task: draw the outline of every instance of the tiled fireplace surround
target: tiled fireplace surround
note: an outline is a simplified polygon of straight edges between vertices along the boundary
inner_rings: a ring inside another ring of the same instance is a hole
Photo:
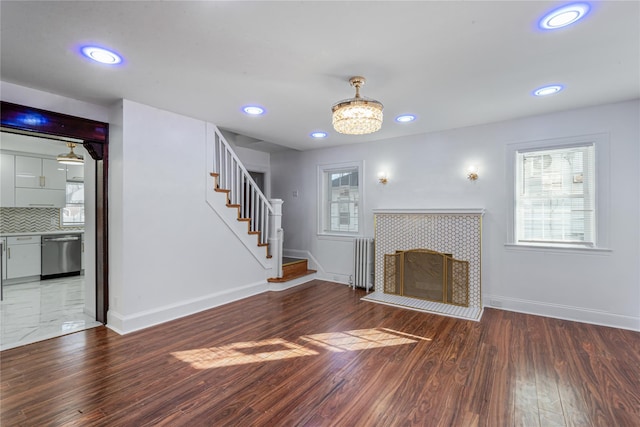
[[[369,301],[474,320],[479,320],[482,314],[481,283],[481,238],[483,209],[379,209],[374,211],[375,235],[375,291],[363,298]],[[443,253],[452,254],[453,258],[469,261],[469,308],[384,293],[384,254],[393,254],[397,250],[409,250],[412,249],[427,249]]]

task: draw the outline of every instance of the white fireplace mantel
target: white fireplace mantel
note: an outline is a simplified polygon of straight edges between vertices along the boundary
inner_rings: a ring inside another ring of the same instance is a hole
[[[375,292],[364,298],[372,301],[397,305],[474,320],[478,320],[482,314],[481,269],[482,221],[485,208],[438,208],[436,209],[374,209],[375,255]],[[384,260],[385,254],[393,254],[400,250],[412,250],[415,249],[426,249],[451,255],[455,259],[469,262],[469,295],[467,307],[384,293]]]
[[[388,209],[381,208],[379,209],[373,209],[373,214],[440,214],[438,215],[447,214],[451,214],[474,215],[472,214],[484,215],[486,209],[482,208],[448,208],[426,209],[394,209],[396,208]]]

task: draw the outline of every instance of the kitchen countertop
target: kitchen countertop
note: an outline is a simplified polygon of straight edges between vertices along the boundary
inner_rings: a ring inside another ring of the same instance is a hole
[[[83,234],[85,230],[74,229],[76,230],[61,230],[51,231],[29,232],[3,233],[0,233],[0,237],[26,236],[41,235],[53,235],[76,234]]]

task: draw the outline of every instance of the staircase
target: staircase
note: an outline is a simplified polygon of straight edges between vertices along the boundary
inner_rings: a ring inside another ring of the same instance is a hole
[[[282,283],[296,279],[304,276],[309,275],[316,273],[316,270],[312,270],[308,269],[308,259],[293,258],[283,257],[282,265],[283,273],[282,277],[278,278],[270,278],[266,280],[270,283]]]
[[[282,200],[276,199],[268,200],[259,188],[224,137],[214,125],[207,123],[207,167],[209,172],[207,179],[213,178],[213,187],[209,181],[207,187],[207,202],[224,221],[244,245],[265,268],[271,276],[267,282],[281,284],[275,286],[281,289],[299,284],[297,279],[316,273],[316,270],[310,270],[306,259],[287,258],[283,260],[282,253],[283,231],[281,227]]]
[[[206,153],[207,171],[206,200],[209,205],[227,225],[239,240],[262,265],[272,277],[282,277],[282,243],[281,212],[282,199],[268,200],[257,185],[222,134],[215,125],[208,123],[206,129]]]
[[[272,256],[269,252],[269,245],[263,237],[261,229],[255,229],[258,227],[251,227],[254,223],[251,217],[244,217],[243,214],[251,210],[249,209],[243,209],[242,204],[232,203],[230,194],[232,190],[220,188],[219,181],[219,174],[214,172],[209,175],[214,178],[214,191],[220,193],[226,194],[226,207],[237,210],[237,221],[247,223],[247,234],[257,236],[257,247],[265,247],[266,251],[265,254],[267,258],[272,258]]]

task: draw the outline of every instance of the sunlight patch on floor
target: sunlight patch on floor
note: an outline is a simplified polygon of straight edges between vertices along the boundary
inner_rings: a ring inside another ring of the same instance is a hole
[[[270,360],[278,360],[297,357],[317,355],[318,353],[303,346],[282,339],[276,338],[262,341],[243,342],[217,347],[190,350],[171,353],[176,358],[190,364],[196,369],[205,369],[262,362]]]
[[[196,349],[174,352],[171,355],[197,369],[206,369],[286,359],[290,358],[311,356],[320,354],[314,349],[308,347],[311,346],[333,352],[355,351],[416,343],[420,340],[430,341],[431,339],[383,328],[381,329],[366,329],[338,332],[332,332],[301,336],[299,339],[304,345],[278,338],[257,341],[241,342],[217,347]]]
[[[311,344],[316,345],[333,352],[339,352],[361,350],[407,344],[415,343],[416,340],[382,331],[377,329],[365,329],[363,330],[357,330],[341,332],[334,332],[317,334],[299,337],[300,339]]]

